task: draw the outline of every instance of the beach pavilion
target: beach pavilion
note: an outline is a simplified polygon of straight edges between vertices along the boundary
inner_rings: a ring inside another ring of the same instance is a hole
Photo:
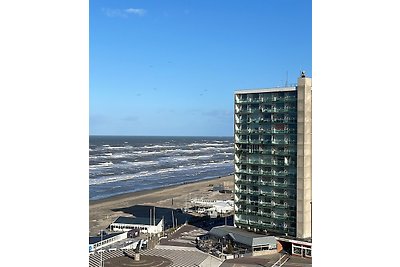
[[[264,255],[278,252],[277,251],[277,242],[275,236],[269,236],[258,234],[241,229],[232,226],[225,225],[221,226],[214,227],[209,231],[208,236],[213,239],[225,245],[230,241],[235,247],[240,248],[253,256]]]
[[[142,233],[146,233],[156,235],[160,235],[163,231],[163,226],[164,220],[162,219],[158,219],[150,220],[150,218],[138,217],[119,217],[112,223],[111,223],[109,227],[111,231],[118,232],[125,232],[129,231],[133,229],[138,229]]]

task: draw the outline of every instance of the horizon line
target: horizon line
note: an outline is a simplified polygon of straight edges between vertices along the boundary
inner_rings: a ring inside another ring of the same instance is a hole
[[[232,137],[233,139],[234,135],[230,136],[218,135],[124,135],[106,134],[89,134],[89,138],[91,136],[98,136],[117,137]]]

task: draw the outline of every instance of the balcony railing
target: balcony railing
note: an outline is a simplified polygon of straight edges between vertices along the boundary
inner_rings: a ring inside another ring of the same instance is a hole
[[[288,150],[278,151],[276,150],[272,153],[270,154],[277,155],[288,155],[296,153],[296,150]]]
[[[236,193],[244,195],[258,195],[259,191],[246,189],[237,189],[239,190],[235,190],[235,194]]]
[[[256,180],[248,180],[238,179],[240,180],[236,180],[235,183],[239,184],[248,185],[257,185],[259,182]]]
[[[297,100],[297,98],[295,96],[291,97],[285,96],[287,97],[279,97],[267,96],[263,96],[265,97],[254,98],[238,99],[237,98],[235,102],[239,104],[249,104],[253,103],[272,102],[281,102],[283,101],[288,102],[292,102]]]

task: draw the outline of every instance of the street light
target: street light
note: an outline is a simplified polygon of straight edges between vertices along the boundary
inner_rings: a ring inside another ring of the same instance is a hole
[[[100,254],[100,267],[102,267],[103,266],[102,261],[102,256],[103,252],[101,249]],[[100,247],[102,244],[103,233],[102,229],[100,230],[101,238]]]
[[[312,237],[312,201],[310,201],[311,211],[311,239]]]

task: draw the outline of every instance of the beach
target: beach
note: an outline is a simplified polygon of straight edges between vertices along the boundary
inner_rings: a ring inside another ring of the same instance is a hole
[[[188,200],[196,198],[213,199],[227,200],[232,198],[233,195],[229,193],[221,193],[217,191],[212,191],[214,185],[224,184],[228,188],[232,190],[234,185],[233,175],[220,177],[212,179],[203,180],[195,182],[179,185],[164,187],[157,189],[147,190],[119,195],[101,200],[94,200],[89,202],[89,234],[92,236],[98,234],[101,229],[104,229],[115,220],[118,216],[131,216],[120,211],[117,212],[112,210],[137,205],[147,205],[159,207],[172,208],[176,209],[184,207]]]

